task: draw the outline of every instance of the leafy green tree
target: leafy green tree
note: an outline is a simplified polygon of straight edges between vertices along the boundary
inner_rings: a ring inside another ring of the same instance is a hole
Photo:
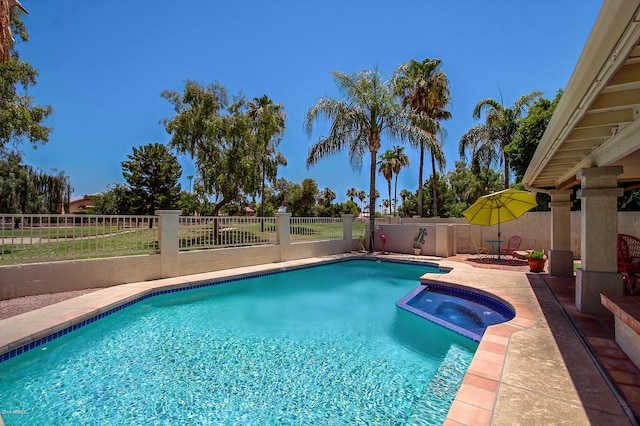
[[[42,204],[45,212],[53,214],[58,214],[68,210],[71,194],[73,190],[70,183],[70,179],[63,171],[56,175],[50,175],[42,171],[38,170],[31,176],[35,183],[35,189]]]
[[[530,105],[541,96],[542,92],[535,91],[521,96],[511,107],[506,107],[502,104],[490,98],[479,101],[476,105],[473,112],[473,118],[477,120],[481,118],[483,111],[485,115],[485,122],[475,126],[464,134],[459,143],[459,150],[461,158],[465,158],[466,151],[470,151],[472,170],[477,173],[482,169],[489,169],[493,163],[503,164],[504,170],[504,189],[509,188],[509,163],[506,154],[506,148],[511,142],[518,128],[519,122]]]
[[[316,201],[319,194],[319,190],[316,181],[310,178],[305,178],[300,185],[294,184],[292,188],[291,186],[287,195],[287,203],[289,211],[291,212],[293,216],[304,217],[313,217],[316,206]]]
[[[464,161],[456,161],[454,170],[450,171],[447,176],[451,192],[454,196],[455,213],[451,213],[450,216],[461,217],[461,213],[473,204],[479,197],[502,189],[503,182],[501,174],[492,169],[482,169],[479,175],[473,172]]]
[[[521,181],[552,116],[559,101],[562,95],[563,91],[559,90],[553,100],[549,100],[541,97],[535,100],[528,110],[527,115],[520,120],[518,127],[511,141],[505,148],[505,154],[511,169],[514,173],[516,182]]]
[[[281,206],[287,207],[289,198],[293,188],[295,184],[283,178],[278,178],[273,182],[272,187],[267,189],[266,194],[266,201],[269,205],[273,206],[274,211],[277,211]]]
[[[21,163],[21,157],[15,153],[0,161],[0,213],[44,213],[43,207],[40,199],[38,196],[33,178],[35,171],[32,167]]]
[[[418,215],[422,216],[424,154],[426,150],[430,151],[432,167],[432,176],[436,177],[436,165],[442,169],[445,165],[445,159],[441,144],[436,136],[444,134],[440,121],[451,119],[451,114],[447,109],[451,102],[449,83],[445,73],[440,67],[442,60],[425,58],[422,62],[411,60],[401,65],[396,71],[394,78],[394,89],[396,94],[401,97],[403,107],[408,109],[418,117],[414,122],[427,132],[432,138],[419,141],[417,146],[419,153],[418,202]],[[436,180],[433,180],[433,200],[437,203],[437,189]],[[438,214],[438,207],[436,203],[433,207],[436,217]]]
[[[67,211],[72,191],[69,177],[63,172],[57,174],[48,174],[39,169],[23,164],[21,156],[13,151],[6,159],[0,161],[0,213],[21,213],[26,214],[45,213],[58,214],[63,211]]]
[[[400,192],[400,196],[402,201],[401,210],[403,215],[406,216],[411,216],[418,211],[417,210],[413,211],[412,211],[410,207],[407,203],[408,200],[410,200],[413,194],[412,192],[406,189],[402,189]]]
[[[154,214],[155,209],[173,208],[178,205],[181,187],[178,181],[182,173],[182,169],[177,159],[164,145],[157,143],[142,146],[138,148],[133,147],[133,153],[127,155],[128,160],[122,162],[123,175],[131,191],[132,203],[136,213]]]
[[[640,189],[634,189],[629,191],[625,191],[624,196],[619,198],[619,211],[640,211]]]
[[[347,200],[346,202],[339,205],[339,210],[338,215],[345,214],[351,214],[355,216],[355,217],[359,216],[360,212],[360,210],[359,206],[355,202],[351,200]]]
[[[421,139],[430,139],[429,135],[412,123],[409,114],[402,110],[396,102],[390,86],[377,70],[365,71],[349,74],[337,71],[332,73],[335,81],[345,99],[339,100],[327,97],[322,98],[306,112],[305,126],[309,135],[311,135],[314,121],[327,118],[331,123],[328,137],[319,138],[310,148],[307,160],[307,167],[314,165],[322,159],[343,150],[348,150],[351,165],[355,168],[361,169],[364,155],[368,151],[370,155],[370,201],[369,206],[370,218],[375,218],[375,200],[373,196],[375,188],[377,152],[381,147],[382,136],[386,135],[391,138],[404,139],[416,142]],[[369,242],[370,253],[374,248],[374,221],[370,219]]]
[[[256,143],[256,155],[259,167],[261,171],[261,200],[264,200],[265,192],[265,181],[268,179],[272,181],[277,178],[277,169],[279,165],[286,165],[287,163],[284,157],[277,149],[285,130],[286,115],[283,110],[284,106],[281,104],[275,104],[266,94],[261,97],[253,99],[248,105],[248,115],[253,120]],[[260,216],[264,218],[264,202],[262,202]]]
[[[115,215],[130,214],[134,212],[134,208],[131,203],[131,191],[126,185],[118,183],[108,187],[107,190],[101,193],[92,195],[90,197],[93,208],[89,213],[101,215]]]
[[[28,63],[20,58],[14,44],[11,48],[9,60],[5,63],[0,63],[0,157],[6,157],[11,153],[10,145],[16,147],[27,140],[35,147],[40,143],[47,143],[52,128],[44,126],[43,121],[53,113],[53,108],[49,106],[39,106],[33,104],[33,97],[27,94],[28,88],[35,85],[38,71]],[[19,8],[14,8],[10,24],[12,32],[20,41],[28,42],[28,34],[24,25],[20,18]]]
[[[438,217],[455,217],[455,195],[452,190],[446,175],[440,176],[437,173],[436,176],[431,175],[424,185],[426,189],[433,188],[434,180],[437,185],[437,191],[434,193],[439,197],[437,203],[432,199],[434,192],[433,192],[425,191],[426,195],[424,199],[424,204],[423,208],[427,217],[435,217],[435,210],[432,210],[435,205],[440,206],[438,213]]]
[[[190,155],[195,163],[198,180],[204,195],[214,195],[215,199],[212,214],[217,216],[223,206],[237,199],[240,194],[257,194],[262,168],[257,164],[262,160],[253,155],[256,151],[255,138],[255,123],[247,112],[247,103],[244,97],[239,95],[229,102],[226,90],[222,85],[215,83],[205,87],[193,81],[187,81],[183,94],[173,91],[163,91],[161,95],[173,104],[176,115],[172,118],[163,120],[166,130],[171,136],[170,147],[176,149],[178,153]]]
[[[178,205],[182,212],[181,214],[184,216],[194,215],[199,209],[200,200],[198,194],[192,192],[182,191],[179,197]]]

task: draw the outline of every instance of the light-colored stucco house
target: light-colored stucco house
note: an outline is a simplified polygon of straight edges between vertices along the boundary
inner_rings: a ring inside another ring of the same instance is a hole
[[[640,0],[605,0],[570,80],[523,179],[524,184],[529,189],[550,194],[552,215],[551,248],[549,255],[549,271],[551,275],[573,276],[573,256],[570,250],[570,218],[571,196],[581,199],[581,265],[576,274],[575,305],[581,312],[598,313],[603,311],[600,294],[614,295],[622,293],[621,275],[617,273],[617,200],[625,191],[640,187]]]

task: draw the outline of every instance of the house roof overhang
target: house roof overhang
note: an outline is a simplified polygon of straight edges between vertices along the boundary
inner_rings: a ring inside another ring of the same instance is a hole
[[[640,183],[640,111],[640,0],[605,0],[574,71],[524,176],[523,182],[527,188],[538,191],[559,190],[571,188],[579,182],[575,175],[580,169],[593,167],[622,166],[624,171],[618,178],[620,185],[628,188],[635,187]]]

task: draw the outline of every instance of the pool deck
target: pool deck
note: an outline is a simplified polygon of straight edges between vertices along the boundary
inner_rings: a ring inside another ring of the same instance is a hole
[[[469,254],[446,259],[406,255],[385,255],[390,259],[431,261],[453,269],[447,274],[429,274],[428,279],[435,282],[465,285],[495,294],[516,307],[516,317],[508,322],[490,327],[485,333],[446,420],[445,425],[541,425],[638,424],[626,414],[640,408],[640,371],[625,358],[611,337],[612,322],[605,318],[592,318],[571,310],[572,279],[559,279],[543,274],[526,273],[527,268],[520,263],[475,263]],[[343,255],[263,265],[161,280],[126,284],[100,290],[0,321],[0,355],[154,291],[187,286],[197,283],[308,265],[351,256]],[[578,328],[605,369],[606,373],[595,363],[583,341],[573,327]],[[605,374],[617,384],[617,391],[612,391],[606,380]],[[619,402],[615,392],[624,394],[627,402]]]

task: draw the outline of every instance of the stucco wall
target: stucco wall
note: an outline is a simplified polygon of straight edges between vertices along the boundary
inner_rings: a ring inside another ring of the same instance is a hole
[[[157,279],[161,278],[161,255],[136,256],[41,263],[18,265],[0,266],[0,300],[18,297],[91,288],[107,287],[125,283]],[[179,275],[187,275],[296,259],[337,254],[355,250],[357,246],[357,240],[338,240],[334,241],[305,242],[286,245],[272,245],[180,252],[178,256],[178,265]]]
[[[113,258],[79,260],[3,266],[0,267],[0,299],[4,299],[55,292],[71,291],[81,289],[106,287],[129,282],[151,280],[160,278],[160,255],[144,255]]]
[[[528,212],[519,219],[501,224],[501,237],[506,242],[512,235],[519,235],[522,239],[521,249],[549,250],[551,245],[551,212]],[[489,226],[470,225],[463,219],[442,219],[448,223],[457,223],[456,230],[457,253],[474,253],[473,240],[477,243],[486,239],[497,239],[498,226]],[[640,235],[640,212],[618,212],[618,233],[625,233],[637,236]],[[571,248],[575,259],[579,259],[581,255],[580,248],[580,238],[581,212],[574,210],[571,214]]]

